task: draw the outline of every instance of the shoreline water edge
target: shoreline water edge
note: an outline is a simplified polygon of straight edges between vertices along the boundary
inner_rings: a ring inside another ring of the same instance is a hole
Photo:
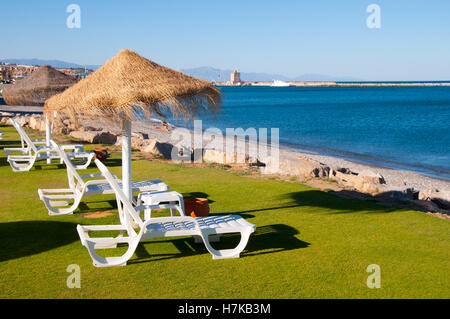
[[[282,145],[275,150],[270,148],[266,155],[258,156],[258,149],[261,145],[251,141],[231,142],[225,137],[211,136],[202,132],[201,136],[195,136],[196,132],[169,124],[167,131],[161,121],[156,119],[145,123],[136,121],[133,125],[132,147],[142,152],[159,156],[166,159],[176,160],[173,155],[179,154],[177,161],[213,163],[253,168],[263,175],[270,175],[284,176],[317,188],[351,192],[363,195],[362,198],[373,198],[396,201],[409,202],[424,211],[431,213],[443,214],[444,218],[450,218],[450,180],[428,177],[412,171],[395,169],[364,163],[360,163],[336,156],[316,154],[289,149]],[[95,144],[121,145],[121,132],[110,123],[101,123],[90,120],[84,120],[81,128],[75,128],[67,117],[61,127],[55,128],[55,134],[61,134]],[[24,127],[45,131],[45,121],[36,106],[31,113],[19,113],[15,107],[3,107],[0,111],[1,123],[7,124],[10,116]],[[196,151],[192,143],[182,143],[196,140],[201,152]],[[224,145],[228,143],[234,146],[231,150]]]

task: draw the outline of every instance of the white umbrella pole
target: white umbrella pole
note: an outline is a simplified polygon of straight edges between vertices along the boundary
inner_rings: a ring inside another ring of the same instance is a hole
[[[122,177],[123,191],[130,201],[132,200],[132,190],[131,186],[132,182],[131,167],[131,122],[129,119],[123,118],[122,139]]]
[[[46,146],[49,147],[51,146],[50,142],[52,133],[51,130],[51,124],[47,116],[45,117],[46,133]],[[50,156],[50,152],[47,152],[47,164],[50,164],[51,162]]]

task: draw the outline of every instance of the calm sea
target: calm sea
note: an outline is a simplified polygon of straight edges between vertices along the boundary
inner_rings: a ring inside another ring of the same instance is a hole
[[[282,88],[270,87],[220,87],[224,97],[224,105],[222,111],[214,118],[200,114],[204,129],[211,126],[221,128],[225,133],[225,128],[280,128],[280,144],[292,149],[309,152],[343,157],[355,161],[388,167],[412,170],[426,175],[450,180],[450,87],[319,87],[315,88],[293,87]]]

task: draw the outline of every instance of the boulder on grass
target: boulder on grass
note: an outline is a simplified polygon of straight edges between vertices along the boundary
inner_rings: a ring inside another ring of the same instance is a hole
[[[166,159],[170,159],[172,158],[172,154],[173,145],[168,143],[162,143],[156,140],[149,140],[148,144],[144,147],[143,147],[141,151],[145,153],[149,153],[158,156],[162,157]]]
[[[88,142],[92,144],[115,144],[117,139],[117,136],[108,132],[102,131],[73,131],[69,133],[71,137],[83,140]]]

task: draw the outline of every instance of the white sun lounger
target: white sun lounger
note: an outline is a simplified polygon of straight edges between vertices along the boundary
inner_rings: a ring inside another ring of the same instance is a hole
[[[86,247],[93,261],[93,265],[97,267],[124,266],[133,255],[139,242],[157,237],[193,236],[202,240],[213,259],[239,258],[240,254],[247,244],[250,236],[255,230],[255,225],[249,223],[239,216],[235,215],[202,217],[196,218],[184,216],[152,218],[143,221],[140,216],[141,210],[159,208],[142,205],[134,208],[132,202],[128,200],[116,180],[99,160],[94,161],[115,192],[119,210],[121,225],[100,225],[90,226],[78,225],[77,229],[82,245]],[[241,241],[234,249],[216,250],[211,246],[209,235],[220,235],[226,233],[241,233]],[[127,250],[121,257],[101,257],[96,253],[96,249],[116,248],[119,243],[129,244]],[[89,231],[120,231],[119,237],[89,237]],[[125,232],[129,236],[124,236]]]
[[[20,135],[22,147],[18,148],[4,148],[3,151],[7,157],[7,160],[14,172],[20,172],[29,171],[36,161],[40,161],[50,159],[58,159],[62,164],[62,159],[53,147],[44,145],[47,143],[44,139],[31,140],[24,130],[17,122],[10,118],[10,121]],[[64,151],[73,150],[73,152],[67,153],[68,158],[81,160],[81,164],[74,166],[78,169],[82,169],[87,168],[90,164],[92,159],[96,154],[92,152],[83,152],[83,145],[62,145],[61,147]]]
[[[53,147],[66,165],[69,188],[63,189],[38,189],[39,198],[43,201],[48,211],[49,215],[57,215],[72,214],[78,207],[82,198],[93,195],[114,194],[114,191],[105,179],[90,179],[95,178],[103,177],[103,174],[90,174],[80,176],[65,152],[53,141],[51,141]],[[142,192],[163,191],[168,190],[168,186],[160,180],[148,180],[150,181],[134,182],[132,185],[132,192]],[[121,187],[121,181],[117,180]],[[68,203],[73,200],[72,204]]]

